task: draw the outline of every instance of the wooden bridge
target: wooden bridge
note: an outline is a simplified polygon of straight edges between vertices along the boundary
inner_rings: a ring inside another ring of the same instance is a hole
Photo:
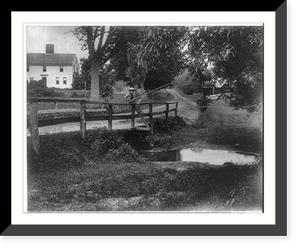
[[[28,98],[27,101],[29,104],[29,128],[33,150],[38,154],[40,154],[39,138],[39,127],[48,126],[66,123],[76,122],[80,122],[80,132],[82,139],[86,138],[86,121],[107,120],[107,126],[109,130],[113,130],[113,120],[125,120],[130,119],[131,121],[130,129],[141,129],[141,128],[136,127],[135,119],[140,117],[136,112],[136,106],[135,104],[94,101],[85,99],[69,98]],[[149,121],[150,129],[142,129],[153,133],[153,116],[164,115],[167,121],[170,112],[174,112],[174,115],[177,116],[178,102],[176,101],[167,101],[161,102],[157,102],[148,102],[140,103],[140,106],[148,106],[148,108],[143,109],[143,117],[149,117]],[[80,103],[80,109],[72,109],[72,112],[76,111],[80,115],[74,116],[58,117],[57,113],[63,112],[63,110],[57,109],[58,103]],[[38,111],[38,104],[43,102],[54,103],[55,109],[46,111],[48,113],[54,114],[54,117],[49,119],[39,119],[37,115],[43,113],[43,111]],[[120,106],[129,106],[130,112],[128,113],[113,113],[113,107],[117,105]],[[95,105],[99,105],[103,108],[97,110],[89,109],[86,106],[90,104]],[[94,112],[98,112],[94,115],[87,115],[88,112]],[[159,107],[155,107],[158,111],[154,110],[153,105],[159,105]]]

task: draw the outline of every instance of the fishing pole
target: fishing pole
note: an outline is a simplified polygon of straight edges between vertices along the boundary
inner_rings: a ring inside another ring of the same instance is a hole
[[[171,84],[172,83],[167,83],[169,84],[166,84],[154,89],[147,92],[145,92],[141,95],[137,97],[136,97],[129,102],[132,102],[140,98],[142,98],[142,96],[153,92],[165,87]]]

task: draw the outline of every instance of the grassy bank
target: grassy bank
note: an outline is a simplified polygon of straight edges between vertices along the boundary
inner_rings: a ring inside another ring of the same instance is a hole
[[[47,170],[34,174],[30,174],[28,178],[28,211],[146,211],[216,211],[237,210],[241,211],[250,210],[261,210],[261,171],[253,167],[234,167],[230,166],[213,168],[193,163],[188,163],[185,170],[178,170],[149,162],[144,164],[138,163],[112,164],[86,163],[79,168],[66,169],[62,168],[53,171]]]
[[[255,166],[248,165],[240,166],[229,165],[225,166],[217,166],[191,162],[160,163],[147,161],[138,151],[156,148],[154,149],[168,149],[189,146],[204,147],[234,147],[237,143],[247,148],[260,150],[261,142],[261,131],[258,127],[230,125],[219,126],[214,117],[208,114],[206,124],[200,119],[192,125],[187,125],[182,118],[172,118],[166,123],[162,118],[155,121],[155,130],[154,135],[136,131],[110,131],[106,129],[88,130],[86,139],[82,141],[79,132],[46,135],[40,136],[41,150],[41,157],[36,157],[28,144],[28,210],[33,211],[177,211],[192,211],[261,210],[262,182],[262,170],[261,165]]]

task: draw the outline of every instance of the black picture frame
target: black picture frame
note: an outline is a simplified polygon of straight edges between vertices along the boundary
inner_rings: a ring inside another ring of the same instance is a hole
[[[276,224],[274,225],[11,225],[10,220],[10,215],[11,209],[10,202],[10,193],[8,193],[7,201],[5,201],[8,207],[1,215],[1,237],[20,236],[288,236],[288,156],[287,152],[288,140],[288,78],[288,2],[284,0],[276,10]],[[6,172],[10,175],[10,169]]]

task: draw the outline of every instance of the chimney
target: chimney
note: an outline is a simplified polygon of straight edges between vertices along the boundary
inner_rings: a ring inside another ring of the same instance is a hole
[[[46,54],[54,54],[54,44],[46,44]]]

